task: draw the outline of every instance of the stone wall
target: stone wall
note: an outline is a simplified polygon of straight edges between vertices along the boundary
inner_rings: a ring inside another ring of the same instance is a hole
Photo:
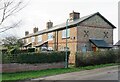
[[[76,27],[78,27],[77,30],[77,42],[78,40],[77,46],[77,50],[80,51],[82,50],[80,49],[86,45],[88,49],[86,50],[91,50],[90,45],[91,45],[89,41],[90,38],[101,39],[105,40],[108,44],[112,45],[113,43],[113,30],[111,26],[99,16],[97,15],[96,15],[91,18],[79,24],[80,25]]]
[[[84,25],[89,26],[87,25],[92,26],[103,28],[113,29],[111,28],[113,27],[109,24],[102,18],[98,15],[95,15],[90,18],[81,23],[81,25]]]
[[[64,62],[60,62],[62,63],[52,63],[38,64],[20,64],[16,63],[4,64],[0,65],[1,67],[2,65],[2,70],[0,70],[0,74],[2,72],[6,73],[4,72],[19,72],[24,71],[37,70],[49,69],[54,68],[64,68]]]
[[[77,44],[78,47],[86,45],[89,45],[89,40],[90,38],[101,39],[105,40],[109,45],[112,45],[113,43],[113,29],[108,29],[102,28],[104,29],[99,28],[95,28],[85,27],[79,26],[81,27],[77,27],[81,30],[78,30],[78,46]],[[105,36],[104,32],[108,32],[107,37],[103,37]],[[88,36],[84,34],[86,33],[83,31],[88,31],[87,35],[88,33]],[[78,50],[80,50],[79,47]]]

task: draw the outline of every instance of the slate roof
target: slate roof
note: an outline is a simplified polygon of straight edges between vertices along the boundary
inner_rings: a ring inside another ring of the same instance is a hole
[[[34,46],[37,47],[38,47],[48,42],[49,41],[45,41],[36,45]]]
[[[111,46],[107,43],[105,43],[107,42],[101,39],[90,39],[88,40],[96,46],[96,47],[101,48],[112,48],[112,46]]]
[[[32,43],[32,42],[28,43],[23,46],[26,47],[33,44]]]
[[[120,46],[120,40],[114,45],[116,46]]]
[[[77,24],[82,22],[94,16],[95,15],[99,15],[102,19],[103,17],[103,21],[104,20],[114,28],[117,28],[112,24],[104,17],[98,12],[96,13],[82,17],[79,19],[77,19],[73,21],[68,22],[68,28],[72,26],[77,26]],[[33,34],[33,33],[26,36],[21,39],[25,38],[38,35],[50,32],[62,29],[65,29],[66,25],[66,23],[63,23],[52,27],[49,29],[42,30],[37,32]]]

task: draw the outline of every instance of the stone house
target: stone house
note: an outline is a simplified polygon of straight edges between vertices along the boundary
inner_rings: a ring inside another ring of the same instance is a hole
[[[35,27],[33,30],[33,34],[32,32],[30,35],[28,31],[25,32],[25,37],[21,38],[23,39],[25,43],[24,47],[33,47],[37,49],[37,51],[39,51],[43,48],[45,48],[51,50],[62,51],[67,49],[71,52],[69,60],[69,63],[75,63],[75,55],[76,51],[86,52],[91,51],[95,51],[100,50],[109,49],[112,47],[113,43],[113,29],[116,28],[112,23],[111,23],[104,17],[98,12],[87,16],[81,17],[79,12],[74,12],[73,10],[73,12],[69,14],[69,21],[67,27],[68,25],[67,34],[67,39],[66,36],[66,23],[58,24],[60,25],[53,26],[53,22],[49,21],[46,25],[46,29],[44,30],[38,31],[38,28]],[[68,48],[66,48],[66,38],[67,40]]]

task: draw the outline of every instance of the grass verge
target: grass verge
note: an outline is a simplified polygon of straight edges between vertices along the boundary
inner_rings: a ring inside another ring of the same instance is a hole
[[[104,67],[118,65],[113,63],[111,64],[104,64],[92,66],[81,67],[75,68],[76,67],[71,67],[66,69],[66,68],[51,69],[44,70],[32,71],[23,72],[9,73],[3,73],[2,75],[2,79],[3,81],[8,80],[20,80],[29,79],[36,78],[40,77],[53,75],[66,73],[78,71],[85,70],[89,70],[93,69],[100,68]]]

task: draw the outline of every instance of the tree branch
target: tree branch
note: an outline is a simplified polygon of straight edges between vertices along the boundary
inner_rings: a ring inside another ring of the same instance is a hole
[[[0,10],[2,13],[2,15],[0,19],[0,24],[1,28],[0,29],[0,33],[2,33],[8,30],[17,26],[21,21],[20,21],[17,23],[11,26],[7,27],[3,27],[3,25],[4,21],[5,21],[11,16],[14,14],[15,14],[24,8],[28,5],[28,3],[26,4],[23,3],[23,0],[17,0],[19,1],[15,0],[0,0],[1,5],[2,3],[2,8],[1,6]]]
[[[2,33],[12,28],[14,28],[20,24],[18,23],[22,22],[20,20],[19,22],[10,27],[5,27],[7,28],[1,31],[0,32],[1,33]]]
[[[5,19],[5,14],[7,13],[5,13],[7,8],[6,5],[7,7],[6,3],[4,3],[4,7],[2,20],[1,19],[0,26],[2,24]]]
[[[1,26],[3,22],[9,17],[14,14],[18,12],[26,6],[25,4],[25,6],[23,5],[22,7],[23,1],[21,0],[14,5],[14,2],[15,0],[10,1],[12,0],[5,2],[4,3],[4,7],[0,9],[1,11],[3,8],[3,13],[2,18],[0,24]]]

